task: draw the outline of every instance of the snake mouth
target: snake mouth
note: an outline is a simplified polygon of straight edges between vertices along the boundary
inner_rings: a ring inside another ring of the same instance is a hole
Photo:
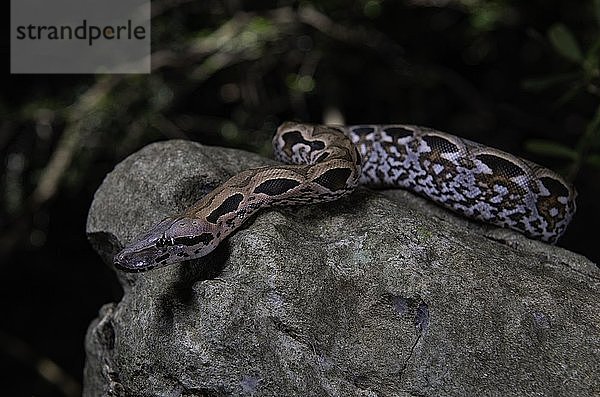
[[[156,268],[158,266],[154,265],[146,266],[147,267],[134,268],[128,267],[119,262],[115,261],[113,263],[116,269],[117,269],[123,272],[130,273],[140,273],[148,271]]]
[[[115,268],[121,271],[129,273],[139,273],[154,269],[154,268],[158,267],[158,264],[141,263],[132,266],[132,262],[126,260],[118,259],[118,254],[113,260],[113,264]]]

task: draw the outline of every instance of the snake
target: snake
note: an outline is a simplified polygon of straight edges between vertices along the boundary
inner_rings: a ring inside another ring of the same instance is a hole
[[[244,170],[217,187],[181,213],[164,219],[118,252],[113,261],[117,268],[130,272],[139,272],[206,256],[259,210],[276,206],[304,205],[332,201],[349,194],[359,185],[375,188],[401,188],[409,190],[467,218],[518,231],[528,237],[554,244],[565,231],[576,210],[574,187],[558,174],[537,164],[506,152],[453,135],[425,127],[401,124],[340,126],[285,122],[277,130],[273,138],[274,156],[281,164]]]

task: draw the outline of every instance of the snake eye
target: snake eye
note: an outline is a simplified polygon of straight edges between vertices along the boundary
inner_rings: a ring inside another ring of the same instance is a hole
[[[168,245],[168,240],[163,236],[156,241],[155,246],[158,248],[162,248]]]

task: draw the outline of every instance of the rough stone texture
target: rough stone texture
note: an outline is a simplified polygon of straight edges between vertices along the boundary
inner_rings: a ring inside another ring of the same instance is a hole
[[[600,394],[600,272],[596,266],[581,256],[521,236],[461,219],[407,192],[375,192],[362,189],[335,203],[264,211],[210,255],[202,259],[139,274],[119,273],[125,293],[121,302],[105,305],[89,328],[86,340],[85,395],[170,396],[445,396],[489,395],[508,396],[587,396]],[[256,155],[180,141],[152,144],[120,163],[99,188],[89,214],[87,230],[91,243],[108,262],[119,247],[168,214],[179,211],[235,172],[270,162]]]

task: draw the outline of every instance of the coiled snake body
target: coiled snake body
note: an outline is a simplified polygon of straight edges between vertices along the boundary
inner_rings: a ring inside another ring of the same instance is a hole
[[[116,266],[127,271],[141,271],[204,256],[216,248],[218,244],[261,208],[325,202],[334,200],[353,191],[358,184],[374,187],[400,187],[414,191],[464,216],[519,231],[530,237],[553,243],[563,234],[575,211],[575,189],[557,174],[545,168],[516,156],[445,133],[426,128],[406,125],[365,125],[345,127],[302,124],[288,122],[279,127],[273,141],[275,157],[285,164],[243,171],[215,189],[181,214],[165,219],[116,255],[114,261]]]

